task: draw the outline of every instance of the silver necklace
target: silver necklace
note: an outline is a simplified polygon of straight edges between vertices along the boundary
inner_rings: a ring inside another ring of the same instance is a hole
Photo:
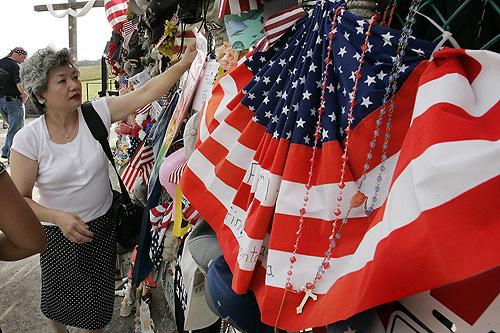
[[[57,128],[57,130],[65,139],[69,139],[70,135],[72,131],[72,129],[71,127],[69,131],[65,131],[65,133],[61,130],[59,126],[56,125],[55,128]]]

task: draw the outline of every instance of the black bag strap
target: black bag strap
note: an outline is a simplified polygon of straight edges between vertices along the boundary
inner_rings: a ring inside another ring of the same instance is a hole
[[[108,132],[101,118],[97,112],[94,108],[91,102],[86,102],[81,105],[82,114],[89,129],[93,136],[101,145],[105,153],[112,165],[116,173],[120,186],[122,197],[123,203],[127,209],[132,207],[132,202],[128,192],[117,170],[113,156],[109,145],[108,136]]]

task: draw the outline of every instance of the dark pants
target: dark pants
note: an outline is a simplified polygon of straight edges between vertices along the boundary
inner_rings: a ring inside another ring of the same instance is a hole
[[[24,110],[21,98],[12,97],[0,96],[0,112],[3,118],[7,121],[9,126],[6,138],[6,140],[1,152],[2,157],[9,158],[10,153],[10,149],[13,141],[14,135],[23,127],[24,123]]]

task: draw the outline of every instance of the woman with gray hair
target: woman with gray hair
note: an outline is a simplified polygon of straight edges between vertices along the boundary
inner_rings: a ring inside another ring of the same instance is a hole
[[[115,218],[111,215],[112,193],[109,184],[108,160],[99,143],[95,140],[85,122],[81,111],[82,97],[78,69],[67,49],[57,50],[49,47],[40,50],[26,60],[21,69],[21,78],[25,91],[43,115],[23,128],[15,137],[10,160],[13,180],[19,190],[42,223],[48,239],[48,249],[40,255],[42,285],[41,306],[42,313],[49,319],[55,332],[67,332],[67,326],[79,327],[86,332],[102,332],[112,317],[114,299],[115,239]],[[91,103],[109,130],[112,123],[123,119],[136,110],[157,99],[174,84],[189,67],[197,54],[192,44],[184,54],[182,60],[135,91],[116,97],[104,97]],[[32,192],[35,185],[39,188],[40,197],[38,201],[33,201]]]

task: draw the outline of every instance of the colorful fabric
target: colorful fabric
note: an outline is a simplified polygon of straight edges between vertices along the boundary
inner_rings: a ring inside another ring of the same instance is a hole
[[[167,180],[171,183],[177,184],[179,183],[183,172],[186,166],[187,162],[186,162],[174,170],[172,172],[169,177],[169,180]]]
[[[140,108],[136,111],[138,115],[139,114],[144,114],[149,115],[152,109],[152,103],[150,103],[144,106],[145,107]]]
[[[273,15],[268,18],[264,23],[264,37],[257,42],[255,46],[261,51],[265,51],[269,49],[284,33],[294,25],[297,20],[304,16],[305,12],[302,6],[294,6]]]
[[[128,6],[126,0],[105,0],[104,7],[105,5],[105,11],[107,19],[114,31],[120,34],[121,29],[124,24],[128,19],[127,15],[128,11]]]
[[[187,221],[192,225],[196,225],[202,218],[202,217],[199,213],[187,200],[183,198],[183,210],[182,212],[183,216],[183,220]]]
[[[188,222],[192,225],[195,225],[202,217],[200,214],[191,204],[186,198],[182,197],[182,220]],[[175,184],[179,184],[181,180],[182,175],[187,165],[187,161],[171,172],[168,182]]]
[[[133,187],[137,179],[140,178],[144,184],[148,185],[154,161],[154,154],[152,148],[144,142],[141,142],[137,150],[131,158],[129,163],[123,172],[121,176],[124,183],[127,188],[130,192],[133,192]]]
[[[236,15],[234,14],[239,14],[250,11],[250,10],[263,9],[263,0],[218,0],[219,2],[218,16],[220,20],[226,15],[231,14]]]
[[[252,47],[258,41],[263,38],[264,34],[263,20],[263,12],[258,10],[253,10],[242,14],[232,15],[226,15],[224,18],[224,23],[229,42],[232,48],[238,51],[246,50]]]
[[[194,94],[198,83],[203,74],[203,68],[205,64],[207,53],[207,42],[204,36],[200,33],[195,33],[197,40],[197,54],[189,70],[184,73],[180,80],[180,88],[182,89],[175,104],[175,108],[170,119],[159,151],[156,159],[151,178],[152,183],[157,180],[160,167],[168,151],[174,143],[174,140],[180,129],[184,124],[183,120],[187,117]],[[151,187],[147,189],[151,193]]]
[[[421,63],[422,55],[428,57],[434,46],[411,38],[400,68],[400,88],[396,96],[389,144],[384,168],[380,169],[384,132],[379,135],[362,188],[370,201],[375,192],[380,192],[373,213],[367,217],[364,207],[352,209],[333,254],[331,266],[316,286],[317,301],[309,300],[300,316],[295,313],[305,294],[285,293],[284,289],[296,238],[308,175],[321,92],[320,86],[331,23],[332,3],[318,6],[302,20],[281,50],[256,53],[222,79],[202,117],[200,128],[200,144],[189,160],[181,181],[184,195],[216,231],[225,257],[233,272],[233,289],[240,294],[252,288],[259,303],[264,323],[289,330],[321,326],[344,319],[371,307],[472,276],[499,265],[499,214],[495,207],[495,191],[500,185],[498,162],[500,132],[497,125],[499,92],[494,83],[500,67],[498,55],[484,51],[447,50],[434,54],[434,61]],[[298,289],[313,280],[328,248],[338,193],[349,101],[353,85],[352,78],[368,23],[344,11],[339,18],[333,48],[334,69],[327,82],[325,111],[302,235],[299,243],[291,283]],[[362,69],[350,138],[342,211],[346,211],[362,175],[382,99],[400,34],[394,30],[374,25]],[[386,116],[380,131],[385,132]]]
[[[173,220],[173,202],[168,203],[170,204],[165,203],[156,207],[155,207],[150,210],[151,237],[151,244],[149,254],[151,260],[156,268],[159,268],[161,264],[163,251],[164,247],[164,243],[166,232],[168,228]]]
[[[121,33],[124,38],[125,38],[138,29],[138,24],[130,20],[131,21],[126,21],[121,28]]]

